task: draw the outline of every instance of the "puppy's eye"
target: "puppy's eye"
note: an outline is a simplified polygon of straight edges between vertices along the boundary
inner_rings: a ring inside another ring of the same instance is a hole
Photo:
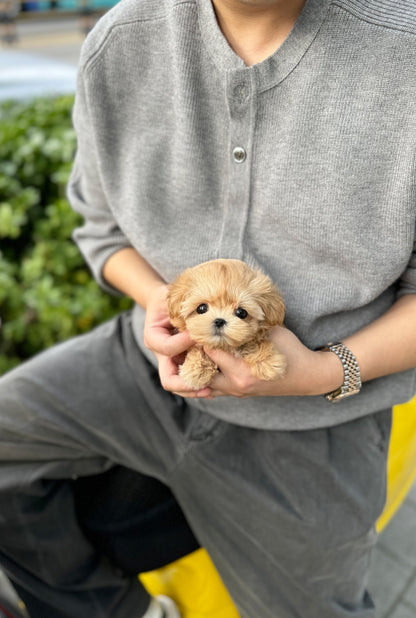
[[[197,307],[196,312],[199,314],[203,314],[207,312],[208,310],[208,306],[206,303],[202,303]]]
[[[243,319],[247,318],[248,314],[246,310],[244,308],[238,307],[234,312],[235,314],[238,318]]]

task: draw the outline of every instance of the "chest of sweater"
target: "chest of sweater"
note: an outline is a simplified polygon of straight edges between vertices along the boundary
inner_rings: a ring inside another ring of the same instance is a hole
[[[286,54],[287,68],[265,76],[261,66],[220,71],[197,35],[184,46],[166,47],[164,36],[150,38],[153,52],[140,55],[141,62],[125,62],[133,54],[126,49],[119,62],[107,67],[103,56],[99,81],[118,79],[119,89],[111,88],[97,104],[102,107],[95,118],[103,182],[109,206],[128,240],[168,281],[187,266],[216,257],[242,258],[266,270],[281,287],[291,316],[299,323],[306,298],[308,318],[349,310],[371,303],[400,277],[409,262],[414,242],[415,220],[414,180],[415,106],[409,74],[403,75],[403,57],[395,53],[394,34],[383,33],[370,58],[360,44],[363,35],[351,19],[334,20],[322,25],[320,32],[303,54]],[[319,293],[322,287],[333,291],[331,303]],[[391,61],[385,66],[386,53]]]

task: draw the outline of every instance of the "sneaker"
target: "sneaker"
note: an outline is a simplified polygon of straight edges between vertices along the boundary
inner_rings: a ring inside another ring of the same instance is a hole
[[[150,604],[148,609],[146,613],[143,618],[181,618],[180,614],[176,605],[171,598],[163,595],[158,595],[158,596],[151,598]]]
[[[162,607],[163,611],[163,618],[181,618],[179,611],[176,605],[173,600],[169,597],[162,595],[157,595],[156,599]]]

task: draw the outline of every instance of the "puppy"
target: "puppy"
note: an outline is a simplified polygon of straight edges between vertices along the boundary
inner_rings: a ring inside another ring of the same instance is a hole
[[[284,357],[274,346],[268,337],[271,328],[283,323],[285,307],[281,296],[269,277],[238,260],[230,259],[219,259],[200,264],[186,270],[171,284],[168,295],[168,306],[172,325],[180,331],[187,330],[195,344],[188,352],[178,372],[187,385],[193,389],[200,389],[208,385],[218,369],[215,363],[204,351],[203,346],[213,349],[220,349],[242,358],[249,365],[254,376],[263,380],[270,380],[283,376],[286,365]]]

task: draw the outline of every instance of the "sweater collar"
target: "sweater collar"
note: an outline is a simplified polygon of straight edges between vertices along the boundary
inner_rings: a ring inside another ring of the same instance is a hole
[[[232,50],[219,27],[211,0],[196,0],[200,28],[203,40],[215,64],[221,72],[240,71],[254,73],[258,92],[266,90],[280,83],[297,65],[312,43],[325,19],[332,0],[306,0],[299,16],[289,35],[280,47],[270,56],[260,63],[247,67],[239,56]]]

